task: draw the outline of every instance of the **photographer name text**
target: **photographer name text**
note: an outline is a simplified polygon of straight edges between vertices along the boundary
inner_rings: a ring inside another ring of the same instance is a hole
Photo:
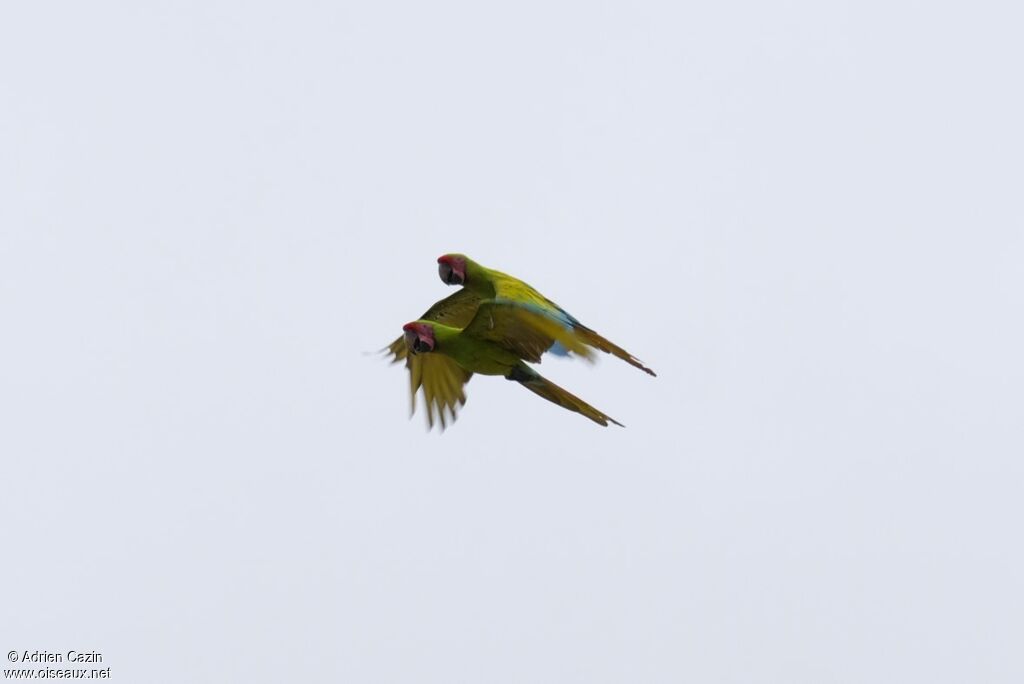
[[[102,653],[94,651],[84,651],[70,650],[62,652],[40,651],[25,651],[20,653],[16,651],[9,652],[8,657],[9,662],[34,663],[76,663],[83,664],[104,662]]]

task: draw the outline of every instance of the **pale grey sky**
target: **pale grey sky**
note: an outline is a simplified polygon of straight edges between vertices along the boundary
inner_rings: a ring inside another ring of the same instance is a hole
[[[1021,10],[1010,2],[587,3],[204,2],[6,3],[0,13],[0,389],[3,545],[0,650],[100,650],[117,682],[888,682],[1021,682],[1024,678],[1022,299],[1024,250]],[[552,358],[539,370],[629,427],[602,429],[498,378],[474,378],[459,422],[441,436],[408,419],[405,372],[363,352],[380,348],[448,289],[437,279],[435,257],[454,250],[521,277],[659,371],[656,379],[608,357],[592,367]]]

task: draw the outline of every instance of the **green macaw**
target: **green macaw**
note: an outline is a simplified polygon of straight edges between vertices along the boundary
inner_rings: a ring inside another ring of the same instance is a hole
[[[517,303],[490,300],[478,301],[470,320],[460,327],[456,324],[464,320],[473,294],[463,295],[461,291],[432,307],[424,317],[403,326],[404,336],[388,347],[396,361],[404,357],[410,370],[414,403],[417,389],[422,385],[427,405],[428,422],[433,425],[433,411],[437,411],[443,429],[446,425],[446,410],[453,422],[456,417],[456,407],[465,403],[464,386],[474,374],[502,376],[515,381],[542,397],[567,409],[579,413],[603,426],[609,423],[622,424],[541,376],[523,361],[539,362],[542,356],[556,341],[578,355],[589,356],[590,350],[566,332],[565,328],[529,308]],[[455,297],[463,297],[454,302],[448,301]],[[399,341],[405,349],[396,348]]]
[[[469,379],[458,380],[463,371],[452,359],[440,354],[422,355],[410,354],[403,336],[399,336],[383,350],[392,356],[392,363],[404,361],[409,371],[410,383],[411,414],[415,413],[417,392],[422,388],[429,427],[433,427],[435,410],[438,415],[443,430],[446,425],[446,411],[454,422],[457,407],[464,404],[466,399],[462,386]],[[419,320],[438,322],[456,328],[465,327],[475,315],[481,300],[475,293],[462,289],[434,304],[421,316]]]
[[[654,371],[646,367],[636,357],[592,330],[525,282],[501,272],[484,267],[461,254],[447,254],[438,258],[440,279],[447,284],[464,286],[461,291],[475,294],[480,301],[493,299],[502,302],[516,302],[541,314],[565,328],[576,341],[617,357],[653,376]],[[564,354],[565,350],[556,345],[551,352]]]
[[[444,354],[410,354],[405,336],[400,336],[383,350],[391,355],[393,364],[404,360],[410,374],[410,413],[415,413],[417,393],[422,389],[429,427],[434,425],[435,412],[444,430],[449,420],[455,421],[457,408],[466,402],[463,386],[470,376],[455,360]],[[438,323],[455,330],[461,330],[472,322],[482,301],[477,295],[468,289],[461,289],[448,297],[437,302],[424,313],[417,322],[424,323]],[[539,360],[541,354],[559,339],[564,339],[564,346],[589,359],[592,355],[591,350],[567,336],[564,329],[548,320],[525,309],[520,309],[517,316],[510,316],[502,322],[509,327],[513,321],[539,329],[533,331],[534,348],[529,358]],[[519,335],[530,335],[532,331],[526,330]]]

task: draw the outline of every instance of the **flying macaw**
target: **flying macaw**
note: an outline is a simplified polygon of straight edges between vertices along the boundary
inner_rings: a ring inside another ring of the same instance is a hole
[[[436,412],[443,430],[450,419],[454,423],[457,408],[466,402],[463,386],[471,375],[450,357],[444,354],[421,354],[411,353],[405,336],[399,336],[383,351],[391,355],[393,364],[404,360],[409,371],[410,387],[411,413],[415,413],[417,392],[422,388],[429,427],[433,425]],[[515,309],[508,307],[505,312],[517,311],[503,319],[504,326],[513,327],[514,321],[531,329],[518,332],[520,337],[532,337],[534,345],[529,358],[539,362],[541,354],[561,338],[563,346],[586,358],[592,357],[591,350],[574,339],[559,325],[522,307]],[[417,323],[438,323],[455,330],[461,330],[472,322],[481,304],[480,298],[470,290],[463,288],[430,307],[420,318]]]
[[[518,303],[485,300],[479,302],[470,320],[462,328],[447,324],[464,316],[463,301],[453,309],[441,307],[448,321],[444,324],[426,317],[405,325],[403,342],[411,374],[413,397],[421,383],[427,404],[428,420],[432,426],[433,409],[437,409],[443,429],[446,423],[445,410],[449,412],[452,422],[456,416],[456,405],[465,404],[464,386],[474,373],[501,376],[518,382],[536,394],[571,411],[577,412],[603,426],[609,423],[622,424],[541,376],[523,361],[539,362],[543,353],[557,341],[573,352],[586,356],[591,352],[550,319]],[[443,300],[426,313],[438,315],[437,307],[449,300]],[[389,348],[398,361],[401,353],[392,344]]]
[[[447,254],[438,258],[440,279],[447,284],[464,286],[460,292],[473,292],[481,301],[492,299],[502,302],[515,302],[531,309],[564,327],[578,342],[611,354],[644,371],[652,376],[656,375],[654,371],[646,367],[634,356],[581,323],[574,317],[526,283],[509,275],[484,267],[461,254]],[[557,347],[551,351],[565,353]]]
[[[446,425],[446,411],[454,423],[457,407],[465,403],[466,398],[462,387],[469,378],[460,379],[464,372],[452,359],[441,354],[410,354],[404,336],[398,336],[384,351],[392,356],[392,364],[404,360],[410,376],[411,413],[415,413],[417,392],[422,388],[429,427],[433,427],[435,410],[438,415],[443,430]],[[422,315],[419,320],[429,322],[436,322],[459,329],[463,328],[473,319],[481,300],[476,294],[466,289],[462,289],[437,302]]]

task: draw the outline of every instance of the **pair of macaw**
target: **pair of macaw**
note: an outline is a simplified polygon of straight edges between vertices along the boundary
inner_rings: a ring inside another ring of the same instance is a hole
[[[463,286],[460,290],[436,303],[417,320],[403,326],[404,334],[386,348],[394,363],[404,359],[410,374],[413,413],[418,390],[423,390],[429,426],[433,426],[435,412],[444,430],[448,420],[455,422],[457,407],[466,402],[464,387],[474,373],[502,376],[519,383],[540,396],[605,426],[609,423],[622,424],[541,376],[525,362],[538,363],[546,351],[562,355],[572,352],[590,360],[595,349],[612,354],[653,376],[654,372],[632,355],[587,327],[525,282],[480,265],[461,254],[447,254],[438,259],[440,279],[447,284]]]

